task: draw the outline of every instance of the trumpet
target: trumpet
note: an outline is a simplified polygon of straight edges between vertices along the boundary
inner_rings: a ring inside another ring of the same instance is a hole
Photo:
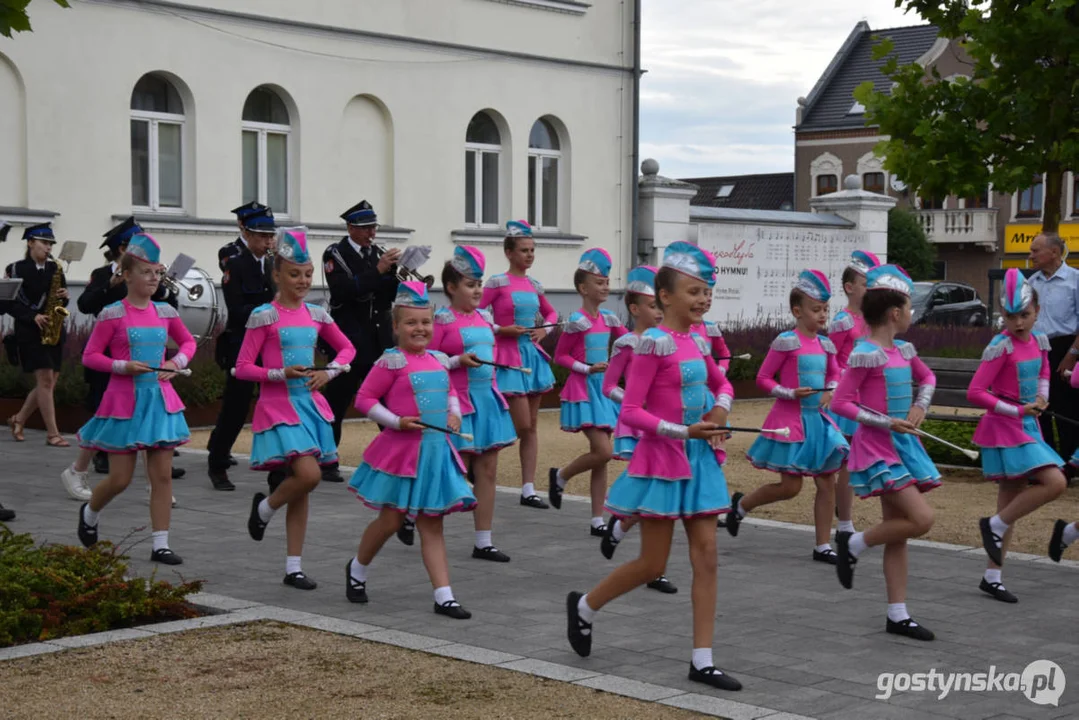
[[[432,289],[435,283],[435,277],[432,275],[422,275],[416,271],[408,269],[398,264],[395,276],[399,282],[403,282],[411,280],[422,282],[427,286],[428,290]],[[373,245],[378,251],[378,259],[387,251],[386,246],[374,242]]]
[[[161,274],[161,282],[169,291],[172,294],[179,297],[181,289],[186,290],[188,298],[193,301],[197,301],[203,294],[204,289],[201,285],[189,286],[178,280],[173,278],[166,274]]]

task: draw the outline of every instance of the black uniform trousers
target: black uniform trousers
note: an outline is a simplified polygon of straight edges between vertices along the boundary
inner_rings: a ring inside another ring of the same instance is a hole
[[[1074,336],[1065,335],[1050,339],[1049,359],[1051,372],[1049,409],[1053,412],[1068,418],[1079,420],[1079,389],[1072,388],[1070,382],[1060,377],[1057,368],[1060,363],[1067,355],[1068,350],[1073,344]],[[1053,418],[1043,414],[1039,419],[1040,425],[1045,441],[1067,462],[1079,446],[1079,426],[1063,421],[1054,422]]]
[[[230,465],[229,458],[232,448],[245,424],[256,387],[255,383],[237,379],[227,370],[225,387],[221,400],[221,408],[216,425],[208,441],[208,465],[211,471],[227,471]],[[228,367],[234,367],[241,344],[230,338],[228,361]]]

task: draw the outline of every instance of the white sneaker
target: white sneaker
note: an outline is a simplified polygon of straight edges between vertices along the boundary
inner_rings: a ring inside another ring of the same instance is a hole
[[[92,494],[92,490],[87,483],[88,471],[84,472],[79,472],[74,470],[73,466],[69,466],[61,473],[61,479],[65,489],[71,498],[79,501],[88,502]]]

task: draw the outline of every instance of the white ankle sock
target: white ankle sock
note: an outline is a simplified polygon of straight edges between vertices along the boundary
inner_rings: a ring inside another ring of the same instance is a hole
[[[737,505],[736,511],[739,519],[743,518],[747,515],[747,511],[744,509],[742,500],[739,500],[738,507]]]
[[[367,582],[367,574],[368,566],[362,564],[354,557],[351,561],[349,573],[351,577],[358,582]]]
[[[522,497],[527,498],[532,496],[536,494],[533,483],[529,482],[522,485],[522,489],[521,493]]]
[[[475,532],[475,547],[482,550],[493,545],[492,540],[492,530],[487,530],[483,531],[477,530]]]
[[[568,480],[563,476],[561,468],[559,469],[556,476],[556,483],[559,488],[564,488]]]
[[[699,670],[709,667],[714,667],[713,652],[711,647],[705,648],[694,648],[692,651],[692,656],[691,660],[693,667]]]
[[[168,539],[168,533],[167,529],[162,531],[153,531],[152,534],[153,551],[165,549],[169,548]]]
[[[268,498],[264,498],[258,505],[258,514],[262,523],[268,523],[275,513],[275,509],[271,508],[268,502]]]
[[[1062,540],[1065,545],[1070,545],[1078,539],[1079,539],[1079,524],[1074,523],[1065,527],[1062,536]]]
[[[1003,522],[998,515],[994,515],[989,520],[990,529],[998,536],[1002,538],[1009,528],[1009,525]],[[1001,547],[1001,543],[996,543],[997,547]]]
[[[99,517],[99,513],[91,510],[88,503],[84,506],[83,513],[83,519],[86,524],[95,527],[98,525]]]
[[[850,553],[856,558],[868,548],[864,538],[864,532],[856,532],[849,538],[848,546]]]
[[[301,572],[301,556],[286,556],[286,575]]]
[[[587,603],[587,595],[583,595],[579,600],[577,609],[580,619],[591,624],[597,611],[590,608]]]
[[[596,529],[600,529],[604,528],[606,524],[602,516],[598,516],[591,519],[591,524],[592,528]]]
[[[841,521],[842,520],[838,522],[837,529],[840,532],[849,532],[853,533],[857,531],[856,530],[852,520]]]
[[[823,553],[832,549],[829,543],[825,543],[820,545],[816,546],[815,550],[818,552]]]
[[[908,611],[905,603],[888,603],[887,613],[888,619],[894,622],[900,622],[911,617]]]
[[[999,569],[992,569],[986,568],[984,575],[984,579],[991,584],[1001,582],[1001,577],[1002,571]]]
[[[445,586],[434,589],[434,600],[436,604],[441,605],[445,604],[447,602],[455,602],[455,599],[452,590],[450,586]]]
[[[612,521],[616,523],[612,531],[612,537],[616,542],[620,542],[624,538],[626,534],[626,530],[624,529],[620,520],[616,520],[612,517]]]

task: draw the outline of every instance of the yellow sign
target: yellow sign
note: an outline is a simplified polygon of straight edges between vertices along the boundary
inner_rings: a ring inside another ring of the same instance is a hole
[[[1041,231],[1041,224],[1035,223],[1031,224],[1006,224],[1004,248],[1006,254],[1028,254],[1033,240]],[[1059,234],[1066,244],[1069,253],[1079,251],[1079,224],[1061,224],[1059,228]]]
[[[1026,269],[1030,267],[1029,263],[1027,258],[1005,258],[1001,260],[1001,268],[1004,269],[1016,268],[1021,269]],[[1079,268],[1079,252],[1074,255],[1070,255],[1067,261],[1068,266]]]

